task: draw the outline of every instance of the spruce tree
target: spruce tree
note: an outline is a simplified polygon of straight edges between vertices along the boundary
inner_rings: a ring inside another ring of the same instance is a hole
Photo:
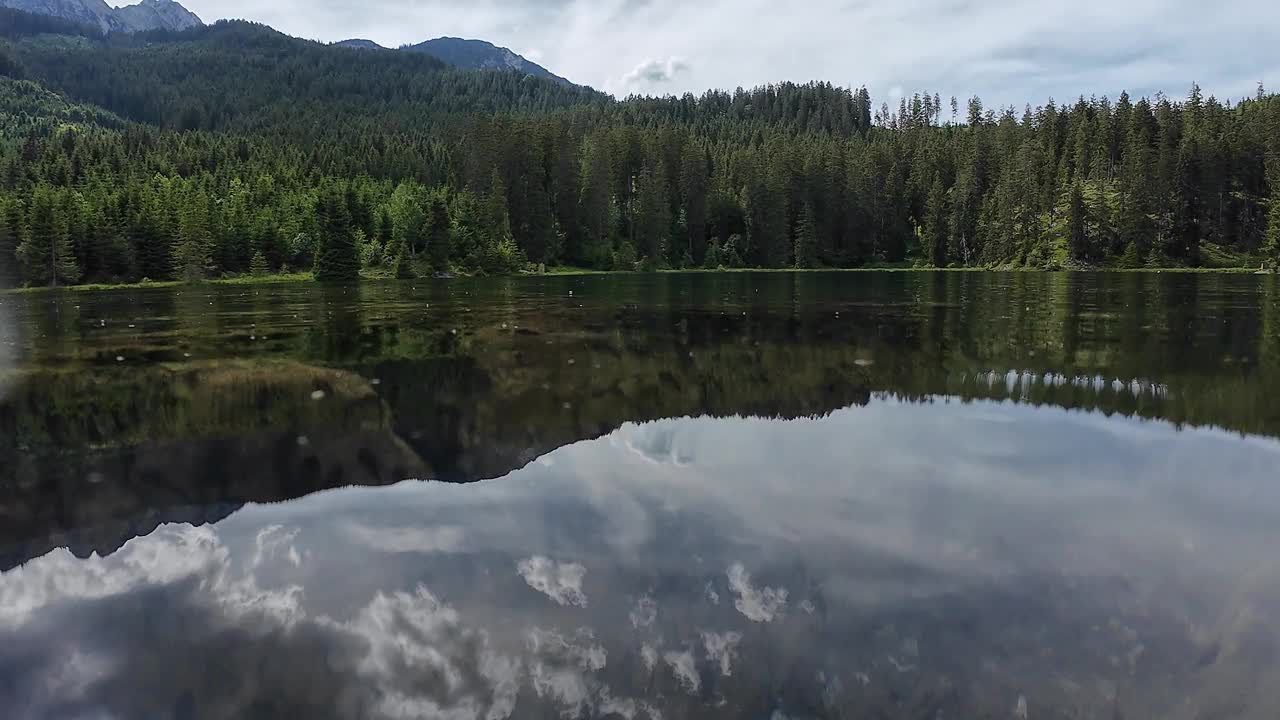
[[[408,248],[407,243],[402,240],[395,244],[395,251],[393,261],[393,268],[396,279],[413,279],[417,277],[412,265],[412,258]]]
[[[680,171],[680,185],[687,241],[687,252],[694,264],[701,264],[706,252],[709,181],[709,158],[703,150],[691,141],[686,146],[683,160]]]
[[[359,260],[354,235],[348,226],[348,218],[343,195],[332,189],[325,189],[316,202],[316,213],[319,232],[314,269],[314,278],[320,282],[350,282],[359,280]]]
[[[81,272],[75,260],[73,243],[67,233],[64,220],[60,216],[52,188],[43,186],[36,189],[33,196],[29,222],[25,241],[17,248],[16,253],[24,270],[24,277],[29,285],[72,285],[80,279]]]
[[[817,266],[818,231],[818,220],[812,203],[806,202],[803,208],[796,233],[794,255],[794,266],[798,269],[812,268]]]
[[[670,240],[671,216],[668,202],[666,173],[661,160],[655,160],[646,165],[639,182],[636,219],[636,250],[642,252],[646,266],[650,269],[656,269],[668,266],[667,257]]]
[[[451,223],[446,202],[444,198],[438,195],[431,199],[428,212],[429,223],[427,235],[427,256],[433,270],[438,273],[448,272],[451,249]]]
[[[259,277],[269,274],[270,269],[266,257],[261,250],[257,250],[252,255],[250,263],[250,271],[252,275]]]
[[[18,269],[18,259],[16,254],[17,244],[15,234],[8,224],[4,214],[0,212],[0,288],[9,288],[14,287],[19,283],[20,277]]]
[[[582,155],[581,182],[581,193],[578,204],[578,209],[584,234],[584,242],[579,256],[569,259],[596,267],[607,267],[613,247],[612,238],[614,232],[612,205],[612,156],[607,133],[598,130],[586,138]]]
[[[212,250],[212,242],[204,238],[192,237],[181,241],[174,246],[172,255],[174,264],[173,275],[179,280],[185,282],[199,282],[209,279],[216,271]]]
[[[1280,195],[1272,198],[1269,203],[1270,207],[1268,215],[1263,254],[1271,269],[1280,272]]]
[[[1069,190],[1066,210],[1068,250],[1072,258],[1077,261],[1085,261],[1088,256],[1087,210],[1080,184],[1074,183]]]
[[[928,262],[935,267],[947,267],[948,230],[947,223],[948,214],[946,193],[940,178],[935,178],[930,190],[926,204],[923,243]]]

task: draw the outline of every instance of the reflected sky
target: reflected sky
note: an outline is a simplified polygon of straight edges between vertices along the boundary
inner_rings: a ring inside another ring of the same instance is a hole
[[[166,524],[105,557],[78,558],[61,548],[0,575],[0,706],[8,717],[662,718],[993,717],[1271,717],[1280,702],[1279,569],[1270,534],[1280,516],[1280,441],[1047,407],[937,399],[926,404],[881,399],[811,419],[689,418],[626,425],[603,437],[563,447],[502,478],[471,485],[411,481],[390,487],[329,490],[277,505],[247,505],[213,525]]]

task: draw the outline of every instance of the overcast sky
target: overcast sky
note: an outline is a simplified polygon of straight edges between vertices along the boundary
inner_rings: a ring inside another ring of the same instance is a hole
[[[1280,1],[1263,0],[794,0],[317,0],[183,0],[202,19],[244,18],[263,22],[292,35],[327,41],[361,36],[391,47],[446,35],[483,39],[509,48],[567,78],[620,96],[632,93],[662,94],[788,81],[824,80],[846,86],[868,85],[877,103],[920,89],[964,98],[977,93],[990,106],[1072,99],[1079,95],[1150,94],[1160,90],[1183,97],[1192,81],[1223,99],[1252,94],[1260,80],[1280,88]]]

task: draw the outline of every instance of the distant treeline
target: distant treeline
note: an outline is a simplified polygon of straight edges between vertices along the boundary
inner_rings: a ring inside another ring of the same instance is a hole
[[[703,267],[854,267],[880,263],[984,267],[1191,266],[1280,261],[1280,97],[1263,92],[1232,105],[1193,91],[1185,98],[1083,98],[1066,105],[987,110],[976,97],[963,104],[925,93],[876,109],[868,93],[815,83],[662,98],[612,99],[597,92],[507,72],[462,72],[424,55],[362,52],[298,40],[250,23],[226,22],[194,31],[99,38],[27,19],[0,45],[0,283],[32,285],[187,278],[314,269],[321,278],[351,278],[361,271],[407,276],[440,271],[503,273],[538,263],[612,269]]]

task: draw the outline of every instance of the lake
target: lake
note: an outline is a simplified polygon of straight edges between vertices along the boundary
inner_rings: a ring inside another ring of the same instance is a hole
[[[1280,689],[1280,278],[1241,275],[892,273],[664,274],[369,283],[354,287],[229,285],[0,295],[0,716],[16,718],[856,718],[1275,718]]]

